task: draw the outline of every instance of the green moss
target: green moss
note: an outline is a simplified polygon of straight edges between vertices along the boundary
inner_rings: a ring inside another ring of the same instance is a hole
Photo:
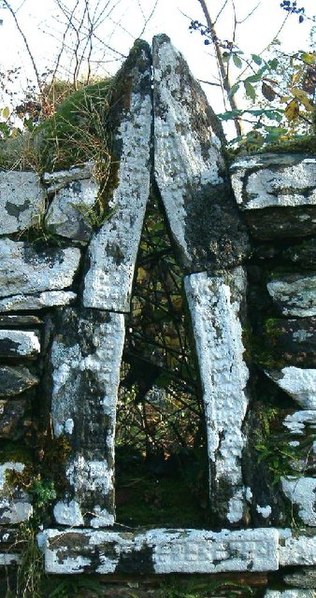
[[[259,153],[265,153],[269,152],[276,153],[295,153],[316,154],[316,135],[310,135],[298,136],[292,139],[284,141],[278,143],[274,143],[266,145]]]

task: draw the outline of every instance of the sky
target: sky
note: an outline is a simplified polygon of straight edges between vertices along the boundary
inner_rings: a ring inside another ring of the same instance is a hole
[[[183,53],[193,73],[199,80],[212,81],[217,74],[211,56],[211,48],[203,44],[203,38],[197,33],[189,33],[190,19],[204,20],[198,0],[90,0],[91,6],[96,7],[96,14],[104,12],[96,33],[99,40],[95,40],[92,67],[93,71],[102,76],[114,74],[119,67],[123,56],[127,54],[135,39],[140,37],[150,42],[154,34],[167,33],[176,47]],[[240,23],[237,27],[237,44],[244,52],[259,54],[277,34],[284,49],[286,52],[309,48],[310,21],[299,24],[297,16],[291,15],[287,20],[281,32],[278,33],[287,14],[280,9],[280,0],[234,0],[237,18]],[[17,18],[26,38],[40,74],[54,67],[65,27],[65,18],[56,6],[56,0],[12,0],[11,5],[17,12]],[[22,69],[14,86],[22,93],[26,86],[26,79],[33,79],[32,65],[23,41],[8,10],[1,8],[0,16],[3,22],[0,28],[0,60],[3,72],[18,66]],[[233,0],[209,0],[208,4],[214,19],[225,2],[225,7],[218,18],[216,25],[220,39],[232,39],[232,10]],[[58,73],[60,77],[70,76],[74,68],[72,48],[76,38],[66,37],[66,43],[69,47],[69,52],[62,60]],[[70,10],[79,1],[75,16],[80,19],[80,6],[85,0],[61,0]],[[315,0],[302,0],[307,13],[311,15],[315,13]],[[210,100],[215,97],[215,90],[209,85],[203,85]],[[246,18],[254,8],[253,14]]]

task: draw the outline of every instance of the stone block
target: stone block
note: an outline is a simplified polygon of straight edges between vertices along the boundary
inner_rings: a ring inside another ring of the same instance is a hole
[[[0,465],[0,524],[7,524],[11,525],[18,524],[29,519],[33,512],[33,508],[25,492],[13,488],[7,480],[7,474],[11,472],[11,471],[20,473],[23,472],[25,466],[23,463],[13,462],[7,462]]]
[[[120,96],[113,100],[112,117],[115,124],[112,134],[115,154],[113,159],[117,166],[116,181],[112,189],[105,189],[111,214],[91,240],[88,252],[88,266],[84,285],[83,302],[84,306],[119,312],[128,312],[130,308],[130,300],[135,264],[150,186],[151,166],[152,104],[151,60],[150,50],[146,42],[141,42],[132,53],[117,76],[117,87],[120,91]]]
[[[302,366],[306,368],[316,367],[316,318],[311,317],[309,318],[275,318],[266,320],[264,337],[266,341],[267,349],[278,363],[290,366]]]
[[[4,330],[0,330],[0,358],[33,358],[39,355],[41,349],[40,344],[39,335],[34,331]]]
[[[211,270],[239,265],[247,255],[249,251],[247,233],[226,180],[225,167],[221,150],[223,132],[212,110],[208,104],[204,93],[192,76],[184,59],[174,48],[166,34],[154,37],[153,46],[154,107],[154,167],[156,180],[164,205],[172,234],[178,250],[178,255],[188,272],[206,270]]]
[[[295,274],[289,274],[281,276],[270,281],[267,285],[267,289],[273,300],[284,316],[312,317],[316,315],[316,274],[307,275]]]
[[[0,208],[1,212],[0,231],[0,235],[6,235],[25,230],[33,225],[38,223],[45,210],[45,195],[40,183],[39,175],[34,172],[8,171],[10,172],[0,172]]]
[[[245,303],[246,281],[242,268],[237,268],[230,273],[211,277],[205,273],[195,274],[185,278],[185,290],[191,316],[197,354],[199,363],[206,423],[209,465],[211,508],[222,513],[226,511],[226,522],[233,524],[241,521],[243,517],[244,497],[241,468],[241,459],[246,440],[244,436],[243,425],[248,403],[246,388],[249,375],[244,359],[244,348],[242,338],[242,310]]]
[[[284,493],[291,502],[291,503],[297,507],[299,516],[303,523],[311,527],[316,527],[316,479],[309,477],[288,477],[286,478],[282,478],[282,489]]]
[[[39,383],[39,379],[35,376],[25,367],[19,366],[0,366],[0,397],[14,397],[22,393],[31,388]]]
[[[21,425],[23,422],[23,418],[25,414],[27,406],[27,401],[23,400],[0,400],[0,438],[3,439],[15,438],[20,437],[23,433],[23,429]]]
[[[68,170],[56,171],[49,173],[44,173],[42,177],[43,182],[47,188],[47,192],[49,195],[54,194],[61,189],[71,183],[75,181],[93,178],[95,173],[95,162],[86,162],[80,167],[73,167]]]
[[[246,220],[254,237],[267,240],[277,238],[310,236],[316,229],[316,159],[310,156],[291,154],[263,154],[255,156],[243,157],[234,162],[231,168],[231,180],[237,203],[244,212]]]
[[[305,369],[292,366],[282,368],[281,370],[273,370],[265,372],[277,385],[297,402],[303,409],[312,410],[316,410],[316,369]]]
[[[44,291],[40,293],[29,295],[14,295],[4,299],[0,299],[0,313],[5,313],[13,311],[36,310],[41,310],[45,308],[67,306],[65,305],[73,304],[77,298],[77,294],[72,291]]]

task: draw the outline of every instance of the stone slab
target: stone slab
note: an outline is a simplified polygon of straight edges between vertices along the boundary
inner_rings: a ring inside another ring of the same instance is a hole
[[[248,253],[248,240],[246,231],[227,182],[221,148],[223,132],[198,83],[194,80],[184,59],[174,48],[166,34],[154,37],[153,46],[154,107],[154,169],[156,182],[162,198],[173,237],[182,263],[188,272],[239,265]]]
[[[135,264],[150,186],[151,160],[152,111],[151,90],[151,58],[149,46],[144,42],[139,42],[117,76],[117,87],[120,91],[120,97],[113,99],[114,122],[117,124],[112,133],[115,155],[113,159],[118,166],[117,181],[114,189],[105,190],[105,196],[108,192],[108,204],[112,214],[92,238],[88,252],[88,270],[85,278],[83,298],[84,306],[120,312],[129,312],[130,300]]]
[[[284,154],[264,154],[254,156],[242,157],[231,165],[231,180],[237,203],[245,213],[246,219],[253,235],[260,239],[272,239],[276,237],[297,237],[312,234],[316,229],[316,159],[307,155]]]
[[[45,195],[38,175],[34,172],[11,171],[7,172],[0,172],[0,208],[1,212],[0,229],[0,235],[6,235],[25,230],[33,225],[38,224],[45,210]]]
[[[127,531],[123,532],[110,531],[74,530],[69,529],[64,531],[52,529],[46,530],[40,540],[45,555],[45,568],[47,573],[80,573],[84,572],[106,574],[112,573],[139,574],[140,562],[142,574],[197,573],[217,573],[237,571],[274,571],[278,569],[278,532],[273,529],[266,529],[233,531],[223,530],[219,533],[202,530],[179,530],[153,529],[147,532],[141,533]]]
[[[299,566],[316,566],[316,537],[314,529],[310,530],[307,529],[297,530],[284,529],[286,530],[279,530],[280,536],[279,556],[280,560],[280,567]]]
[[[92,234],[92,217],[93,209],[98,197],[99,185],[92,179],[70,181],[65,187],[57,191],[49,207],[45,217],[45,224],[47,229],[54,234],[67,238],[85,243],[88,242]]]
[[[226,510],[226,523],[236,523],[243,519],[244,491],[242,482],[241,461],[242,453],[245,443],[243,424],[248,404],[248,399],[245,391],[249,375],[243,354],[241,311],[245,303],[246,281],[243,269],[238,267],[230,273],[212,277],[205,273],[195,274],[185,278],[185,290],[191,316],[201,379],[206,422],[209,464],[211,508],[222,512]]]
[[[298,511],[298,515],[303,523],[311,527],[316,527],[316,479],[309,477],[289,477],[281,479],[282,489],[287,498],[291,501],[291,503],[297,507]]]
[[[37,332],[33,331],[8,330],[0,329],[0,358],[6,357],[7,358],[33,358],[39,355],[41,349],[39,335]]]
[[[284,316],[312,317],[316,315],[316,274],[307,275],[295,274],[288,274],[272,280],[266,285],[269,293]]]
[[[73,167],[68,170],[56,171],[49,173],[44,173],[42,177],[43,183],[46,185],[48,194],[53,194],[60,190],[68,184],[74,181],[80,180],[89,179],[93,177],[95,173],[95,163],[91,161],[87,162],[80,167]]]
[[[17,366],[6,366],[2,365],[0,368],[0,397],[13,397],[22,393],[31,388],[39,383],[39,379],[30,372],[27,367]]]
[[[21,425],[23,422],[23,417],[25,414],[27,406],[27,401],[15,399],[16,400],[0,400],[0,439],[9,439],[21,437],[24,431]]]
[[[0,315],[0,328],[14,328],[18,329],[36,327],[42,325],[43,321],[39,317],[32,315]]]
[[[14,241],[7,239],[0,239],[0,298],[9,297],[15,295],[40,293],[46,291],[61,290],[71,286],[78,268],[81,254],[79,249],[74,247],[65,249],[55,248],[42,248],[38,251],[32,243]]]
[[[265,593],[264,597],[267,598],[315,598],[315,593],[311,590],[301,588],[303,589],[274,590],[269,590]]]
[[[269,378],[273,380],[277,385],[297,402],[303,409],[312,410],[316,410],[316,369],[300,368],[293,366],[289,366],[278,370],[265,371]]]
[[[0,525],[14,525],[26,521],[30,518],[33,512],[33,508],[25,492],[15,489],[7,482],[6,477],[10,471],[15,471],[19,473],[23,472],[25,466],[23,463],[13,462],[7,462],[0,465]]]
[[[58,524],[75,526],[89,523],[91,527],[96,527],[113,524],[114,520],[113,487],[114,441],[117,395],[120,377],[120,369],[125,330],[124,315],[92,310],[78,310],[67,308],[56,313],[55,335],[50,354],[52,377],[52,420],[55,437],[65,435],[72,447],[72,452],[65,467],[65,476],[69,485],[69,491],[55,507],[54,513]]]
[[[74,303],[77,298],[77,294],[72,291],[42,291],[44,292],[32,295],[14,295],[4,299],[0,299],[0,313],[5,313],[13,311],[40,310],[51,307],[59,307],[68,305]]]

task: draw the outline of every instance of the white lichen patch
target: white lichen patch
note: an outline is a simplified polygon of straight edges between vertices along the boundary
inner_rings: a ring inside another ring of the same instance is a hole
[[[228,505],[227,520],[231,523],[236,523],[242,520],[244,512],[245,496],[245,488],[242,488],[235,491],[234,495],[229,499]]]
[[[92,461],[86,460],[83,456],[79,455],[68,466],[66,470],[66,476],[75,493],[87,493],[91,494],[95,492],[101,492],[105,497],[113,488],[113,471],[108,466],[107,461]]]
[[[287,529],[288,530],[280,530],[280,544],[279,548],[280,566],[284,567],[291,566],[316,566],[316,533],[314,536],[310,533],[304,533],[304,530],[300,531]]]
[[[152,105],[149,89],[147,95],[137,91],[131,93],[129,113],[123,114],[121,123],[116,135],[116,143],[122,145],[118,173],[118,186],[114,189],[110,204],[112,214],[105,222],[98,233],[92,239],[89,246],[89,269],[86,275],[83,297],[84,306],[120,312],[128,312],[130,308],[131,289],[134,273],[135,264],[149,192],[151,167],[150,162],[150,148],[152,124]],[[142,78],[149,77],[150,67],[148,63],[148,72],[136,74],[136,84],[141,85]]]
[[[268,518],[271,514],[272,513],[272,509],[270,505],[263,506],[257,505],[256,506],[256,511],[264,518]]]
[[[94,508],[94,513],[92,514],[96,515],[90,520],[90,526],[93,528],[100,528],[113,525],[115,521],[114,515],[107,510],[102,508],[98,505],[97,504]]]
[[[256,210],[271,207],[295,207],[316,205],[316,160],[304,160],[292,164],[287,167],[280,166],[277,170],[264,167],[260,168],[260,158],[259,160],[237,161],[233,164],[231,171],[232,173],[231,180],[237,203],[244,209],[249,210]]]
[[[80,506],[75,500],[65,501],[58,501],[55,505],[53,510],[55,519],[58,524],[72,527],[83,526],[84,524],[84,520],[81,513]]]
[[[315,429],[316,427],[316,410],[305,410],[303,411],[298,411],[287,415],[284,420],[283,424],[292,434],[299,435],[303,435],[307,426],[310,426]]]
[[[279,306],[282,312],[286,316],[292,316],[307,317],[316,315],[316,275],[304,276],[296,275],[270,281],[267,285],[268,291],[272,298]]]
[[[77,297],[77,294],[71,291],[45,291],[35,295],[15,295],[4,299],[0,299],[0,313],[4,313],[12,311],[36,310],[40,310],[46,307],[55,307],[68,305],[74,302]]]
[[[0,465],[0,524],[10,524],[15,525],[27,520],[33,515],[33,508],[25,492],[13,488],[7,480],[7,475],[11,470],[21,474],[25,468],[25,464],[17,462],[7,462]]]
[[[308,477],[294,478],[282,478],[282,490],[290,501],[298,507],[298,514],[304,524],[311,526],[316,526],[316,479]]]
[[[242,338],[242,329],[239,317],[240,307],[246,289],[244,271],[238,267],[228,278],[224,276],[210,277],[205,273],[191,275],[185,279],[185,290],[191,315],[202,384],[206,421],[208,452],[210,463],[210,488],[224,480],[230,485],[233,493],[240,488],[242,482],[241,467],[241,458],[245,440],[242,428],[248,402],[245,390],[249,374],[243,357],[244,349]],[[238,504],[238,513],[241,513],[241,504]]]
[[[41,186],[39,177],[36,173],[29,171],[25,172],[19,171],[10,171],[6,172],[0,172],[0,208],[1,212],[0,229],[0,235],[6,235],[25,230],[34,225],[38,224],[45,210],[45,195]]]
[[[39,337],[37,333],[33,331],[4,330],[3,330],[0,330],[0,348],[3,342],[8,356],[12,356],[31,357],[35,356],[39,354],[41,349],[40,344]]]
[[[298,402],[303,409],[312,410],[316,409],[316,369],[305,369],[292,366],[289,366],[284,368],[280,371],[266,371],[265,373],[283,390],[296,401]]]
[[[187,216],[186,203],[187,197],[192,188],[194,194],[200,193],[204,186],[217,185],[224,183],[220,171],[222,164],[222,158],[218,145],[218,139],[214,136],[210,122],[203,132],[208,131],[208,147],[203,142],[201,132],[191,126],[195,111],[200,111],[199,118],[206,120],[207,106],[206,99],[201,89],[197,94],[197,85],[192,88],[191,75],[181,56],[174,48],[166,36],[158,36],[154,40],[153,48],[154,58],[154,88],[157,92],[154,96],[154,139],[155,155],[154,164],[156,180],[159,188],[173,235],[186,261],[191,262],[192,257],[186,241],[186,220]]]
[[[81,254],[79,249],[74,247],[62,249],[52,249],[38,253],[30,244],[8,239],[0,239],[0,297],[10,297],[13,295],[27,295],[40,293],[44,291],[52,291],[61,290],[71,286],[76,272],[78,268]]]

